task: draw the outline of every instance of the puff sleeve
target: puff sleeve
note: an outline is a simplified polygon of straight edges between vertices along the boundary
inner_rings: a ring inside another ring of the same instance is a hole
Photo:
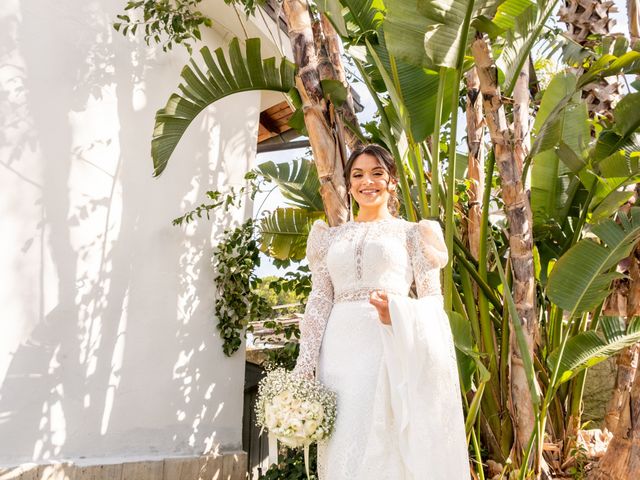
[[[430,295],[441,294],[440,275],[440,269],[447,264],[449,256],[440,224],[433,220],[422,220],[410,228],[408,239],[408,247],[412,265],[417,292],[419,298]]]
[[[312,225],[307,242],[307,257],[311,273],[312,289],[307,302],[305,312],[300,324],[300,350],[294,372],[308,378],[313,378],[316,369],[321,344],[327,322],[333,306],[334,291],[327,267],[326,256],[329,245],[329,227],[323,220],[318,220]]]

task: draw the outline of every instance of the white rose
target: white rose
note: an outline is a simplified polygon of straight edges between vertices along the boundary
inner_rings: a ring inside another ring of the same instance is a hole
[[[309,437],[314,434],[314,433],[318,427],[318,423],[313,420],[309,420],[304,423],[304,432],[307,437]]]

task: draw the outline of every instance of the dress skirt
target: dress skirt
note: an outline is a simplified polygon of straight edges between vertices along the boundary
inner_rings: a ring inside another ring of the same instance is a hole
[[[384,480],[405,479],[398,476],[401,467],[396,444],[390,441],[384,445],[375,445],[373,430],[377,428],[386,431],[387,440],[392,440],[389,411],[385,416],[379,409],[386,407],[375,398],[382,399],[389,395],[375,395],[376,392],[381,393],[388,388],[386,374],[381,361],[383,356],[383,329],[388,327],[381,324],[376,309],[366,300],[335,303],[330,315],[324,335],[319,357],[318,378],[323,384],[337,393],[337,417],[332,438],[318,444],[318,470],[319,480]],[[370,472],[371,462],[367,459],[372,455],[386,457],[384,471]],[[375,453],[376,447],[384,451]]]
[[[335,303],[325,330],[319,357],[318,380],[337,393],[337,414],[334,432],[330,438],[318,444],[318,480],[469,480],[469,468],[464,423],[453,340],[441,295],[417,299],[388,295],[392,326],[380,323],[376,309],[366,300]]]

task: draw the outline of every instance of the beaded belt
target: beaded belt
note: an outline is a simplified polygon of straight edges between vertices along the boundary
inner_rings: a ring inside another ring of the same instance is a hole
[[[377,289],[373,287],[362,287],[364,288],[351,289],[341,292],[336,295],[334,299],[334,303],[356,301],[364,300],[368,300],[370,296],[370,293]],[[403,293],[393,290],[381,288],[385,290],[388,294],[392,294],[404,296],[408,296],[406,292]]]

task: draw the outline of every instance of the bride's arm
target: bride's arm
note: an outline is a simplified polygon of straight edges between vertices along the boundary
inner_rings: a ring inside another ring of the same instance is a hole
[[[421,220],[418,224],[412,227],[408,234],[408,243],[409,255],[411,259],[418,297],[421,298],[428,295],[441,294],[440,275],[440,269],[444,267],[448,261],[448,252],[444,239],[442,230],[438,222],[433,220]]]
[[[312,289],[308,299],[303,318],[300,324],[300,352],[293,372],[312,379],[318,362],[319,352],[327,321],[333,305],[334,293],[326,262],[326,254],[329,244],[329,228],[325,222],[318,220],[312,226],[307,243],[307,257],[312,277]]]

